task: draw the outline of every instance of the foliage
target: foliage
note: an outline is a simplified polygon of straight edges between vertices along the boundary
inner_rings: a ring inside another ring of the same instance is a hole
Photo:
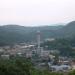
[[[75,70],[71,71],[67,74],[70,75],[75,75]]]
[[[16,59],[4,60],[0,59],[0,75],[66,75],[65,73],[61,73],[59,72],[60,73],[54,72],[50,72],[49,70],[45,70],[35,69],[33,65],[29,59],[23,59],[25,58],[21,59],[20,58]],[[75,71],[70,71],[72,72],[67,73],[67,75],[75,75]]]
[[[71,57],[75,57],[75,50],[74,50],[71,48],[75,46],[75,42],[73,40],[75,39],[71,39],[67,38],[69,39],[63,38],[61,39],[56,39],[53,41],[46,41],[40,45],[43,47],[45,48],[43,49],[52,50],[59,50],[60,54],[59,52],[59,55]]]
[[[0,60],[0,75],[31,75],[30,71],[32,70],[32,64],[28,61],[30,60],[20,59],[15,59],[11,60]]]
[[[42,39],[47,38],[54,35],[53,33],[55,33],[55,30],[59,29],[63,26],[50,26],[36,27],[27,27],[16,25],[8,25],[4,26],[0,26],[0,46],[11,45],[15,44],[16,43],[22,43],[27,42],[36,41],[37,33],[38,29],[40,31],[42,36],[41,37]]]

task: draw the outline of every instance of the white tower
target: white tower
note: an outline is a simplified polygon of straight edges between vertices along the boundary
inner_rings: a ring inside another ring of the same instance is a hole
[[[37,31],[37,46],[38,44],[37,50],[37,54],[40,54],[40,31]]]
[[[40,31],[37,31],[37,39],[38,49],[40,49]]]

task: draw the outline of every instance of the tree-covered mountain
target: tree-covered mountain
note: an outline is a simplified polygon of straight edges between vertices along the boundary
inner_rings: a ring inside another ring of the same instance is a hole
[[[75,36],[75,21],[73,21],[67,24],[67,25],[62,28],[58,30],[57,35],[58,33],[58,37],[60,35],[62,37],[71,37]]]
[[[40,31],[41,36],[41,40],[48,38],[54,38],[67,37],[71,37],[75,36],[75,21],[73,21],[64,26],[63,25],[53,26],[46,26],[32,27],[27,27],[16,25],[10,25],[0,26],[0,45],[4,45],[17,43],[28,42],[33,41],[37,41],[37,37],[36,39],[37,35],[37,31]]]
[[[42,36],[40,37],[45,38],[52,36],[53,34],[54,32],[55,34],[55,30],[59,29],[63,26],[49,26],[35,27],[27,27],[16,25],[7,25],[3,26],[0,26],[0,45],[3,45],[16,43],[27,42],[32,41],[36,41],[37,33],[38,29],[40,31]]]

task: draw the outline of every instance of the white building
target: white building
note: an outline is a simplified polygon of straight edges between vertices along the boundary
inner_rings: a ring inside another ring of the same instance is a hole
[[[1,58],[4,59],[9,59],[11,57],[8,55],[1,55]]]
[[[52,70],[50,71],[57,72],[59,71],[66,72],[68,71],[71,70],[71,66],[67,65],[53,65],[48,67]]]

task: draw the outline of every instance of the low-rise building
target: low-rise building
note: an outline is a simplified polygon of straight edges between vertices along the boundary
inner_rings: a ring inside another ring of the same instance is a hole
[[[51,71],[56,72],[61,71],[62,72],[66,72],[71,70],[71,66],[67,65],[53,65],[49,67]]]

